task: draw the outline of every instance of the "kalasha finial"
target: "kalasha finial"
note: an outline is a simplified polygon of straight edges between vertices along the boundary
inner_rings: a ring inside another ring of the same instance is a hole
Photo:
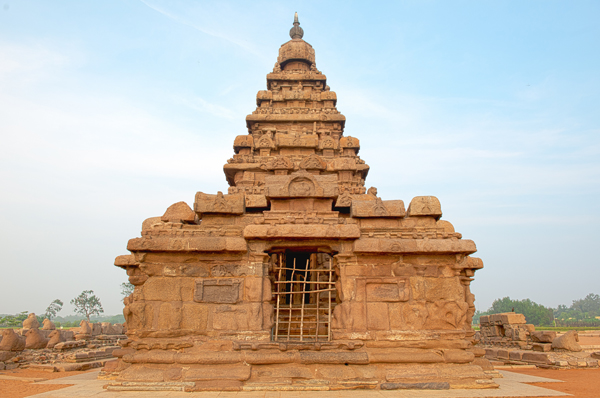
[[[293,28],[291,28],[290,33],[290,37],[293,39],[302,39],[304,33],[302,28],[299,26],[300,24],[298,20],[298,14],[299,13],[295,12],[294,19]]]

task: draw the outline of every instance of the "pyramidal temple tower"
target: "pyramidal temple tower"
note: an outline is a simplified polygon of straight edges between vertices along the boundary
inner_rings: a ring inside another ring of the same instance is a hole
[[[473,347],[471,322],[475,301],[469,287],[476,269],[482,268],[482,260],[468,256],[477,250],[473,241],[463,239],[448,221],[441,220],[442,211],[438,199],[432,196],[413,197],[407,210],[402,200],[380,199],[375,188],[364,188],[369,166],[358,156],[360,141],[344,134],[345,118],[336,108],[337,95],[328,87],[326,77],[317,69],[314,48],[306,42],[296,13],[289,41],[281,46],[273,71],[267,75],[267,90],[257,92],[257,108],[246,118],[248,133],[234,138],[234,155],[223,168],[229,186],[226,193],[196,193],[193,209],[182,201],[169,207],[163,215],[143,221],[141,237],[130,240],[127,247],[131,254],[117,257],[114,265],[124,268],[136,290],[124,300],[128,339],[115,354],[120,361],[104,369],[103,376],[111,379],[109,390],[168,388],[190,391],[209,390],[305,390],[432,388],[495,388],[483,350]]]

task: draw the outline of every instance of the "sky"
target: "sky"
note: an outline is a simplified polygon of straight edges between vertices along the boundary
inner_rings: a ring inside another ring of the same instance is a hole
[[[232,156],[234,136],[246,134],[245,117],[255,109],[256,92],[266,89],[266,74],[272,70],[280,47],[286,40],[297,10],[305,40],[315,48],[317,65],[338,97],[337,109],[347,117],[345,134],[361,139],[360,157],[372,167],[365,185],[376,187],[383,200],[402,199],[407,207],[414,196],[433,195],[440,199],[444,216],[464,238],[474,240],[484,264],[471,286],[479,310],[485,311],[496,298],[529,299],[552,308],[600,291],[600,261],[597,254],[600,237],[600,32],[598,1],[396,1],[372,3],[348,1],[254,2],[213,1],[105,0],[101,2],[0,0],[0,253],[0,313],[43,312],[54,298],[66,303],[61,316],[74,312],[68,302],[84,290],[94,290],[108,315],[122,312],[120,284],[128,280],[124,271],[113,265],[115,256],[127,254],[126,241],[139,236],[143,219],[162,215],[168,206],[182,200],[192,205],[196,191],[214,193],[228,189],[221,166]]]

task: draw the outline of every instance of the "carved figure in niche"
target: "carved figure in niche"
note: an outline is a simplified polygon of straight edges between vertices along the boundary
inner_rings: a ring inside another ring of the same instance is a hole
[[[468,310],[466,312],[465,328],[466,330],[470,330],[471,329],[470,325],[472,324],[472,319],[474,315],[476,309],[474,304],[475,298],[474,294],[471,293],[469,285],[465,285],[465,296],[466,302],[468,306]]]
[[[268,136],[264,135],[258,142],[257,147],[260,148],[270,148],[274,145],[273,144],[271,140]]]
[[[292,196],[311,196],[314,191],[314,183],[307,179],[303,178],[299,178],[292,181],[289,186],[289,194]]]
[[[131,330],[144,328],[145,322],[145,303],[140,303],[134,302],[130,295],[123,300],[125,306],[123,312],[128,328],[133,329]]]
[[[286,157],[281,156],[274,159],[271,168],[274,169],[293,169],[293,165],[290,159]]]
[[[293,145],[301,145],[302,143],[302,141],[300,135],[296,132],[292,134],[294,135]]]
[[[428,307],[429,317],[425,325],[426,329],[451,329],[460,328],[466,320],[466,313],[468,309],[468,305],[466,302],[442,301],[436,301],[438,302],[428,303]]]
[[[339,196],[336,202],[335,206],[338,207],[350,207],[352,203],[352,196],[347,192],[349,191],[345,191],[341,196]]]
[[[388,214],[388,211],[383,202],[380,198],[376,198],[376,202],[373,208],[373,213],[378,216],[384,216]]]
[[[214,203],[214,209],[218,211],[227,211],[228,208],[223,194],[221,191],[217,191],[217,196]]]
[[[407,329],[416,330],[421,330],[426,321],[429,315],[427,308],[425,303],[416,303],[412,304],[403,306],[402,313],[404,322]]]
[[[318,169],[320,170],[325,168],[324,164],[323,163],[318,156],[313,154],[303,160],[300,164],[300,168],[305,169]]]
[[[376,187],[370,187],[367,191],[367,195],[368,195],[372,196],[376,198],[378,192]]]
[[[322,147],[328,149],[330,149],[334,148],[334,140],[330,137],[325,137],[322,142]]]

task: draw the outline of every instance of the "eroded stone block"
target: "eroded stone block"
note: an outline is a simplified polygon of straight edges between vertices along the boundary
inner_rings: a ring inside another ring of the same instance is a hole
[[[222,279],[219,278],[215,279],[208,279],[196,280],[196,286],[194,294],[194,301],[198,302],[215,303],[229,303],[233,304],[240,301],[243,279],[224,278]]]

